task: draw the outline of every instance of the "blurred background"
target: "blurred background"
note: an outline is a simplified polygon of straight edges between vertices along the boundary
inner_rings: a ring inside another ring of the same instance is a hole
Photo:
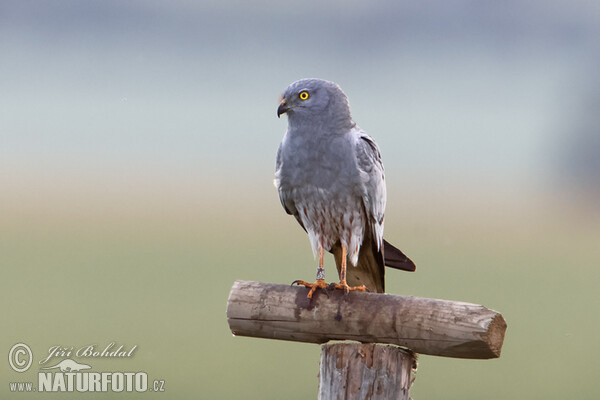
[[[313,278],[315,264],[306,234],[281,208],[273,183],[275,153],[288,121],[276,118],[278,96],[290,82],[308,76],[337,81],[349,97],[355,121],[378,141],[385,161],[388,190],[385,236],[417,262],[416,274],[388,270],[386,287],[390,293],[475,302],[503,313],[509,325],[501,359],[482,361],[421,356],[412,394],[415,399],[599,398],[597,383],[600,318],[600,73],[600,6],[586,1],[475,2],[317,1],[292,2],[254,1],[4,1],[0,2],[0,333],[0,351],[6,355],[13,344],[24,341],[34,352],[34,368],[20,375],[0,362],[0,397],[9,398],[8,381],[37,381],[37,362],[54,345],[81,347],[89,344],[138,346],[132,360],[89,359],[96,371],[146,371],[150,379],[164,379],[166,393],[147,393],[144,397],[228,399],[316,398],[320,348],[314,345],[232,337],[224,317],[229,290],[236,278],[281,283]],[[333,258],[328,259],[328,280],[335,280]]]

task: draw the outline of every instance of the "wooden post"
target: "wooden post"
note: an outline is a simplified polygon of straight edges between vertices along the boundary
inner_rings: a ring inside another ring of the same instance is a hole
[[[319,400],[384,400],[395,399],[408,400],[410,387],[414,379],[414,373],[416,369],[416,356],[411,351],[388,345],[351,343],[323,344],[321,357],[319,379]]]
[[[362,343],[335,343],[322,346],[319,400],[386,399],[408,399],[416,368],[416,353],[450,357],[480,359],[499,358],[507,325],[501,314],[480,305],[462,302],[374,293],[352,292],[346,294],[339,290],[317,290],[311,299],[305,298],[309,290],[303,287],[244,281],[236,281],[231,289],[227,309],[229,327],[234,335],[286,340],[323,344],[331,340],[354,340]],[[382,343],[406,347],[411,350],[377,344]]]

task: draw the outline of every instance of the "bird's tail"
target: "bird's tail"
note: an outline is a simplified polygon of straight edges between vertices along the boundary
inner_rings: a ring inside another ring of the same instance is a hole
[[[384,239],[383,242],[384,258],[386,266],[391,268],[398,269],[411,272],[416,270],[416,266],[403,252],[392,245]]]

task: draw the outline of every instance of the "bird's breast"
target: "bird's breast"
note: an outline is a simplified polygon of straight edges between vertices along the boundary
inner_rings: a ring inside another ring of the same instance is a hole
[[[355,161],[355,154],[350,144],[344,137],[324,138],[316,138],[304,135],[288,135],[282,149],[282,162],[279,178],[283,184],[296,188],[307,186],[314,187],[318,189],[329,190],[339,185],[345,186],[352,185],[359,177]]]

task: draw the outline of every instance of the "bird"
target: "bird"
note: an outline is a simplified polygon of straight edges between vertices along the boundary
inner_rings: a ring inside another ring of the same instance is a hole
[[[310,300],[317,289],[342,289],[346,294],[350,291],[366,291],[383,293],[385,289],[384,266],[407,271],[415,271],[416,266],[406,255],[383,238],[386,197],[386,188],[383,165],[379,149],[374,140],[353,121],[347,96],[335,82],[311,78],[299,80],[290,84],[281,95],[276,116],[287,115],[288,123],[287,130],[277,150],[275,179],[274,183],[284,210],[295,218],[308,235],[314,256],[319,258],[315,283],[297,280],[291,284],[302,285],[310,289],[307,296]],[[339,283],[326,284],[324,274],[324,251],[333,253],[340,279]]]

